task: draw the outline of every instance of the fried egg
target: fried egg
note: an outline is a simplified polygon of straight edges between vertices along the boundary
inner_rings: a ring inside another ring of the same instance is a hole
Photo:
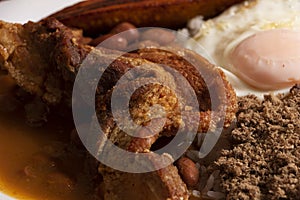
[[[242,96],[251,93],[261,96],[266,93],[279,93],[287,91],[293,85],[300,82],[300,0],[253,0],[251,1],[246,1],[241,4],[232,7],[217,17],[206,21],[202,24],[200,30],[194,37],[198,44],[188,41],[186,44],[187,47],[196,51],[223,69],[239,96]]]

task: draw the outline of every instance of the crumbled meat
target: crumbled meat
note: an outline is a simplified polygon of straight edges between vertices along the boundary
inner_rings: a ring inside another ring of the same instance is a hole
[[[263,101],[259,101],[255,96],[251,95],[239,99],[239,110],[237,114],[237,127],[232,131],[233,148],[230,150],[223,150],[223,156],[216,162],[221,170],[222,186],[227,194],[227,199],[253,199],[257,200],[264,199],[299,199],[300,195],[300,92],[299,85],[295,85],[291,90],[289,95],[285,96],[281,95],[277,96],[271,95],[266,95]]]

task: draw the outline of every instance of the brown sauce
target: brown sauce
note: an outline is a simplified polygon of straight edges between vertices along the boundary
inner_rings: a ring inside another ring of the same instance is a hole
[[[60,200],[64,199],[73,200],[92,199],[91,195],[93,192],[91,177],[88,172],[88,168],[85,163],[85,154],[83,150],[76,149],[73,145],[70,145],[70,133],[73,128],[72,122],[54,116],[50,117],[49,122],[44,126],[40,128],[29,127],[25,120],[24,111],[20,108],[16,109],[14,103],[6,100],[11,96],[7,88],[11,88],[11,82],[0,76],[0,172],[0,191],[15,198],[27,200],[35,199]]]

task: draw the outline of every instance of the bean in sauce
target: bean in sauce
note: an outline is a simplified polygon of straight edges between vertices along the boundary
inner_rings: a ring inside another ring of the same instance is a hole
[[[173,32],[166,29],[158,28],[153,28],[143,31],[141,31],[134,26],[134,25],[127,22],[123,22],[112,29],[108,34],[102,35],[92,40],[89,44],[93,46],[98,46],[101,42],[101,47],[107,48],[115,50],[124,51],[129,49],[138,48],[140,49],[150,47],[157,47],[166,45],[170,45],[174,43],[176,39],[176,36]]]
[[[111,32],[113,34],[117,34],[122,32],[127,31],[124,35],[124,38],[129,42],[127,43],[131,43],[139,39],[140,34],[138,30],[137,30],[135,26],[127,22],[123,22],[112,29]]]

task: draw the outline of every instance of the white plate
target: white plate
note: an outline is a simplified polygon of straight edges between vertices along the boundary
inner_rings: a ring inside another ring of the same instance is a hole
[[[5,0],[0,2],[0,20],[3,20],[9,22],[21,23],[25,23],[30,20],[33,21],[37,21],[49,15],[54,12],[59,10],[65,7],[81,1],[82,0],[25,0]],[[0,191],[0,200],[15,200],[15,199],[6,195]]]
[[[0,20],[5,20],[3,21],[11,22],[24,23],[30,20],[33,21],[37,21],[49,15],[54,12],[59,10],[65,7],[81,1],[82,0],[41,0],[25,0],[27,1],[21,0],[3,0],[5,1],[0,1]]]

